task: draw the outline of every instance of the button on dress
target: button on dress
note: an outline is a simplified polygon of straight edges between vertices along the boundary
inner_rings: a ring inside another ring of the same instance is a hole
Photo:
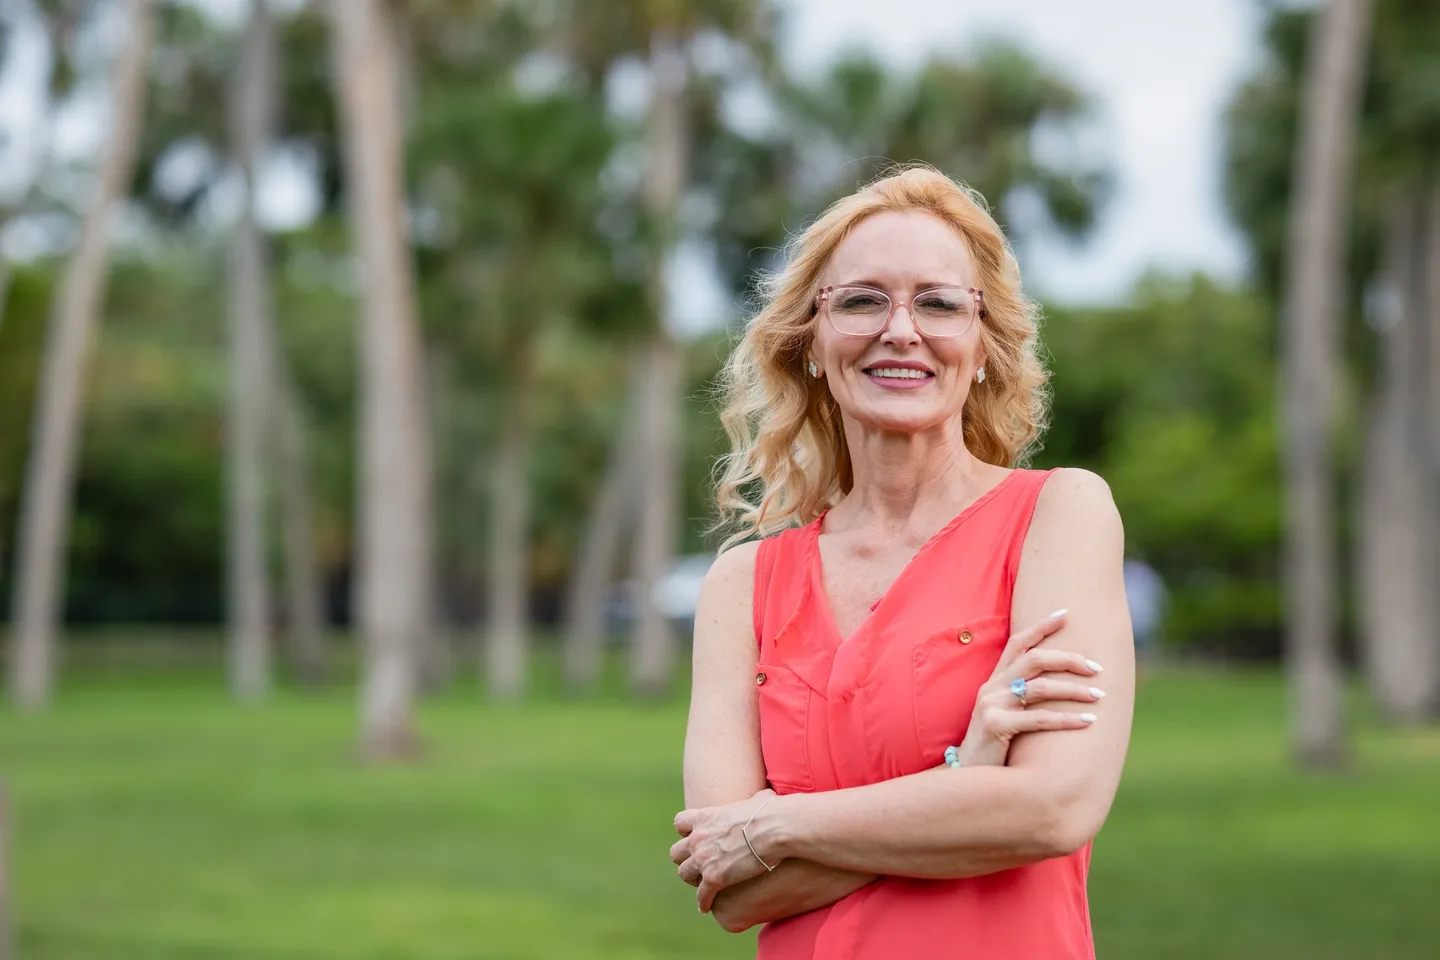
[[[1011,600],[1024,540],[1047,471],[1014,470],[926,541],[851,637],[841,638],[824,590],[818,541],[823,518],[764,540],[757,553],[754,610],[759,653],[755,676],[763,756],[768,780],[777,793],[814,792],[861,786],[941,766],[945,747],[962,742],[980,685],[989,678],[1009,637]],[[884,877],[828,907],[766,925],[759,935],[758,960],[949,960],[1091,960],[1094,956],[1086,893],[1090,844],[1071,855],[975,878],[943,880]]]

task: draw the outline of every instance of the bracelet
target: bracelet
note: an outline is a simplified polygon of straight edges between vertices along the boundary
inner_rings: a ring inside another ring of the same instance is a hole
[[[958,752],[957,747],[952,745],[947,747],[944,752],[944,758],[946,765],[952,768],[960,768],[962,764],[958,757]]]
[[[750,851],[761,864],[768,872],[772,872],[776,868],[763,860],[755,849],[748,836],[748,828],[750,824],[755,818],[774,797],[772,796],[762,803],[751,816],[742,827],[742,835]]]

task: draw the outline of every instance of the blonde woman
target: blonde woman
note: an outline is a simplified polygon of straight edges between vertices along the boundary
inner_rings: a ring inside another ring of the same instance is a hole
[[[1091,842],[1108,814],[1126,753],[1133,700],[1133,646],[1122,581],[1123,530],[1106,484],[1085,470],[1016,470],[1044,425],[1046,375],[1036,353],[1036,317],[1002,233],[975,194],[931,169],[912,167],[837,202],[801,236],[729,363],[726,423],[734,446],[717,496],[742,541],[722,553],[703,586],[696,626],[693,690],[684,759],[685,810],[678,814],[672,857],[682,878],[698,888],[698,905],[734,932],[762,923],[759,958],[934,958],[1067,960],[1094,956],[1085,889]]]

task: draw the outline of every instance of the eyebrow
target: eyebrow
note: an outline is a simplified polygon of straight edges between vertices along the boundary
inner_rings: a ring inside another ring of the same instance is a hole
[[[936,281],[926,280],[912,288],[917,292],[922,292],[931,289],[942,287],[949,287],[966,289],[974,285],[958,281]],[[872,279],[862,279],[860,280],[836,282],[835,286],[862,286],[871,287],[884,292],[888,292],[887,286]]]

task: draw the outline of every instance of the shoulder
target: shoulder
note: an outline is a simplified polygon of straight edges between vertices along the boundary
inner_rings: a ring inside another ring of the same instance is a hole
[[[1101,476],[1087,469],[1072,467],[1062,467],[1048,472],[1048,476],[1043,485],[1039,502],[1063,505],[1068,508],[1094,508],[1115,505],[1109,485]]]
[[[1037,499],[1031,529],[1032,533],[1043,539],[1053,535],[1098,537],[1105,541],[1113,539],[1123,542],[1123,526],[1109,484],[1096,473],[1080,468],[1060,468],[1051,472],[1045,481]]]
[[[754,574],[760,547],[764,541],[752,540],[740,543],[720,553],[711,566],[705,578],[705,583],[726,584],[736,581],[748,581]]]
[[[700,591],[700,603],[705,604],[722,604],[727,606],[742,603],[748,608],[751,598],[758,554],[762,541],[746,541],[730,548],[719,554],[703,579]]]

